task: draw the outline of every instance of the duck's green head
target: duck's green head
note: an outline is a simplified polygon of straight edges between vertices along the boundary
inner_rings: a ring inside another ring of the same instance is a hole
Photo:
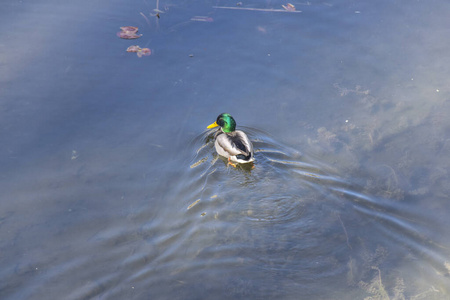
[[[235,131],[236,125],[236,123],[234,119],[231,115],[226,113],[221,113],[217,118],[216,122],[215,122],[207,127],[208,129],[220,126],[223,131],[226,132],[231,132]]]

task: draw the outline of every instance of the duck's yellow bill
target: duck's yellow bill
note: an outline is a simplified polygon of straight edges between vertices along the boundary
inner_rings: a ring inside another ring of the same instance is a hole
[[[211,124],[206,128],[209,129],[214,128],[220,125],[217,124],[217,122],[215,122]]]

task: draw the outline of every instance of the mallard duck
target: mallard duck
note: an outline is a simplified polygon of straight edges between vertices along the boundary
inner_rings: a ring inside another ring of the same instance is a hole
[[[215,148],[218,154],[228,159],[229,164],[236,166],[230,162],[240,163],[249,163],[254,161],[253,145],[245,133],[239,130],[235,130],[236,126],[236,123],[234,119],[230,114],[223,113],[218,116],[216,121],[207,127],[208,129],[220,126],[220,128],[215,134]]]

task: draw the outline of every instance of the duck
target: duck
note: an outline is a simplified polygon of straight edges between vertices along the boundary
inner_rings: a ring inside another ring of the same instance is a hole
[[[242,131],[236,129],[236,121],[229,113],[222,113],[217,117],[216,121],[208,126],[207,129],[218,127],[220,127],[214,135],[215,143],[214,143],[216,151],[219,155],[227,159],[229,164],[236,167],[235,163],[244,164],[254,162],[254,155],[253,146],[247,135]]]

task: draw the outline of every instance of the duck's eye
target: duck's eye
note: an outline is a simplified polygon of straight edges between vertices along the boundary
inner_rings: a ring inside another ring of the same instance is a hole
[[[218,125],[222,127],[225,125],[225,121],[223,119],[219,119],[217,122]]]

